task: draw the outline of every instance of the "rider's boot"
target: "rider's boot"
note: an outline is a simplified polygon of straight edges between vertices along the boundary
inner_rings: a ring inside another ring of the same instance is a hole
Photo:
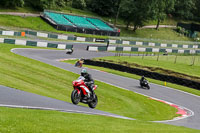
[[[93,90],[92,89],[91,94],[92,99],[95,99],[95,95]]]

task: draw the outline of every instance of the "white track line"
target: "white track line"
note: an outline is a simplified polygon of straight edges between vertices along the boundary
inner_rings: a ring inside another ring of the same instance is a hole
[[[122,116],[116,115],[107,114],[97,113],[83,111],[71,110],[62,109],[50,108],[40,107],[28,106],[12,105],[0,104],[0,107],[16,108],[29,109],[44,110],[58,111],[62,112],[75,113],[87,114],[92,115],[98,115],[111,117],[124,119],[129,120],[135,120],[135,119]]]

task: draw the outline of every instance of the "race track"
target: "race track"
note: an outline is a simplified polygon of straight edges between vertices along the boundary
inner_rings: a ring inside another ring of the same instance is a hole
[[[142,89],[140,88],[137,80],[132,79],[103,72],[91,69],[88,69],[89,73],[91,73],[94,79],[97,80],[120,87],[121,88],[125,89],[151,97],[157,98],[165,101],[170,102],[190,110],[190,116],[183,119],[168,121],[163,121],[163,123],[174,125],[183,126],[196,129],[200,129],[200,97],[180,91],[165,87],[159,85],[151,84],[151,89],[149,90]],[[75,106],[70,103],[65,102],[44,97],[9,88],[0,86],[0,95],[4,95],[4,97],[0,97],[1,104],[25,106],[31,106],[49,108],[53,108],[56,110],[64,110],[70,112],[74,110],[82,112],[90,112],[90,114],[95,114],[110,115],[114,116],[114,114],[79,106]],[[61,59],[74,58],[89,58],[107,56],[113,56],[113,53],[101,52],[89,52],[85,50],[86,45],[77,43],[74,47],[74,53],[71,55],[67,55],[64,50],[49,50],[27,49],[13,49],[12,52],[30,58],[52,65],[79,74],[81,69],[77,68],[70,64],[63,63],[58,61]],[[42,105],[38,105],[38,100],[42,100],[44,102],[40,104]],[[14,97],[13,99],[5,98],[9,96]],[[23,96],[28,99],[23,101]],[[116,115],[115,117],[119,117],[124,118]]]

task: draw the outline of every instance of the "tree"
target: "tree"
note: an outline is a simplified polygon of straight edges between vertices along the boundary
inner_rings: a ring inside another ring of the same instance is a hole
[[[195,10],[193,10],[194,19],[197,21],[200,21],[200,0],[195,0]]]
[[[35,1],[31,0],[25,0],[25,3],[31,7],[38,10],[42,10],[41,11],[45,9],[53,9],[63,7],[66,5],[66,0],[33,0]]]
[[[72,0],[72,7],[75,8],[80,9],[84,9],[86,6],[86,2],[83,0]]]
[[[0,3],[1,6],[6,8],[10,8],[23,7],[24,5],[24,0],[1,0]]]
[[[85,0],[86,2],[87,8],[88,8],[92,11],[102,16],[111,16],[109,17],[114,16],[115,18],[114,25],[116,25],[117,21],[117,20],[119,16],[122,0]]]
[[[56,0],[55,2],[56,6],[61,7],[65,7],[66,3],[66,1],[64,0]]]
[[[166,18],[167,14],[171,13],[174,10],[175,0],[151,0],[151,5],[152,19],[156,19],[157,20],[157,24],[156,29],[158,30],[161,20],[162,21]]]
[[[146,21],[147,22],[150,18],[150,13],[151,7],[149,1],[150,0],[142,0],[144,1],[136,0],[123,0],[121,6],[121,11],[120,13],[122,18],[123,18],[127,25],[127,29],[132,22],[134,27],[133,30],[134,31],[135,31],[139,28],[137,27],[142,27]]]
[[[116,0],[118,1],[114,3],[116,3],[115,6],[115,13],[116,15],[114,25],[116,26],[117,21],[119,16],[121,6],[122,0]]]
[[[114,7],[116,0],[90,0],[92,1],[88,0],[87,0],[87,4],[91,11],[92,11],[102,16],[109,16],[113,15],[115,11],[114,12]]]
[[[184,19],[192,20],[194,17],[193,11],[197,9],[194,8],[196,8],[195,4],[195,0],[176,0],[175,6],[175,10],[173,14],[177,17]]]

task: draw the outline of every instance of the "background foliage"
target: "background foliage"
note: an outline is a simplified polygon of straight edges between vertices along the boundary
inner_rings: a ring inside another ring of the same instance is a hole
[[[35,1],[29,0],[1,0],[0,2],[0,6],[6,8],[11,8],[24,7],[24,6],[33,8],[34,9],[39,11],[43,11],[45,9],[63,9],[63,8],[71,6],[71,7],[84,10],[85,9],[89,10],[101,16],[112,17],[116,18],[115,19],[115,25],[119,16],[126,24],[128,29],[129,25],[133,25],[134,27],[134,31],[139,27],[143,26],[145,22],[146,22],[150,20],[155,20],[157,21],[157,25],[156,29],[160,28],[159,27],[160,22],[162,21],[168,16],[172,18],[173,17],[181,19],[196,21],[200,21],[200,0],[186,0],[188,1],[182,0],[142,0],[144,1],[138,0],[33,0]]]

